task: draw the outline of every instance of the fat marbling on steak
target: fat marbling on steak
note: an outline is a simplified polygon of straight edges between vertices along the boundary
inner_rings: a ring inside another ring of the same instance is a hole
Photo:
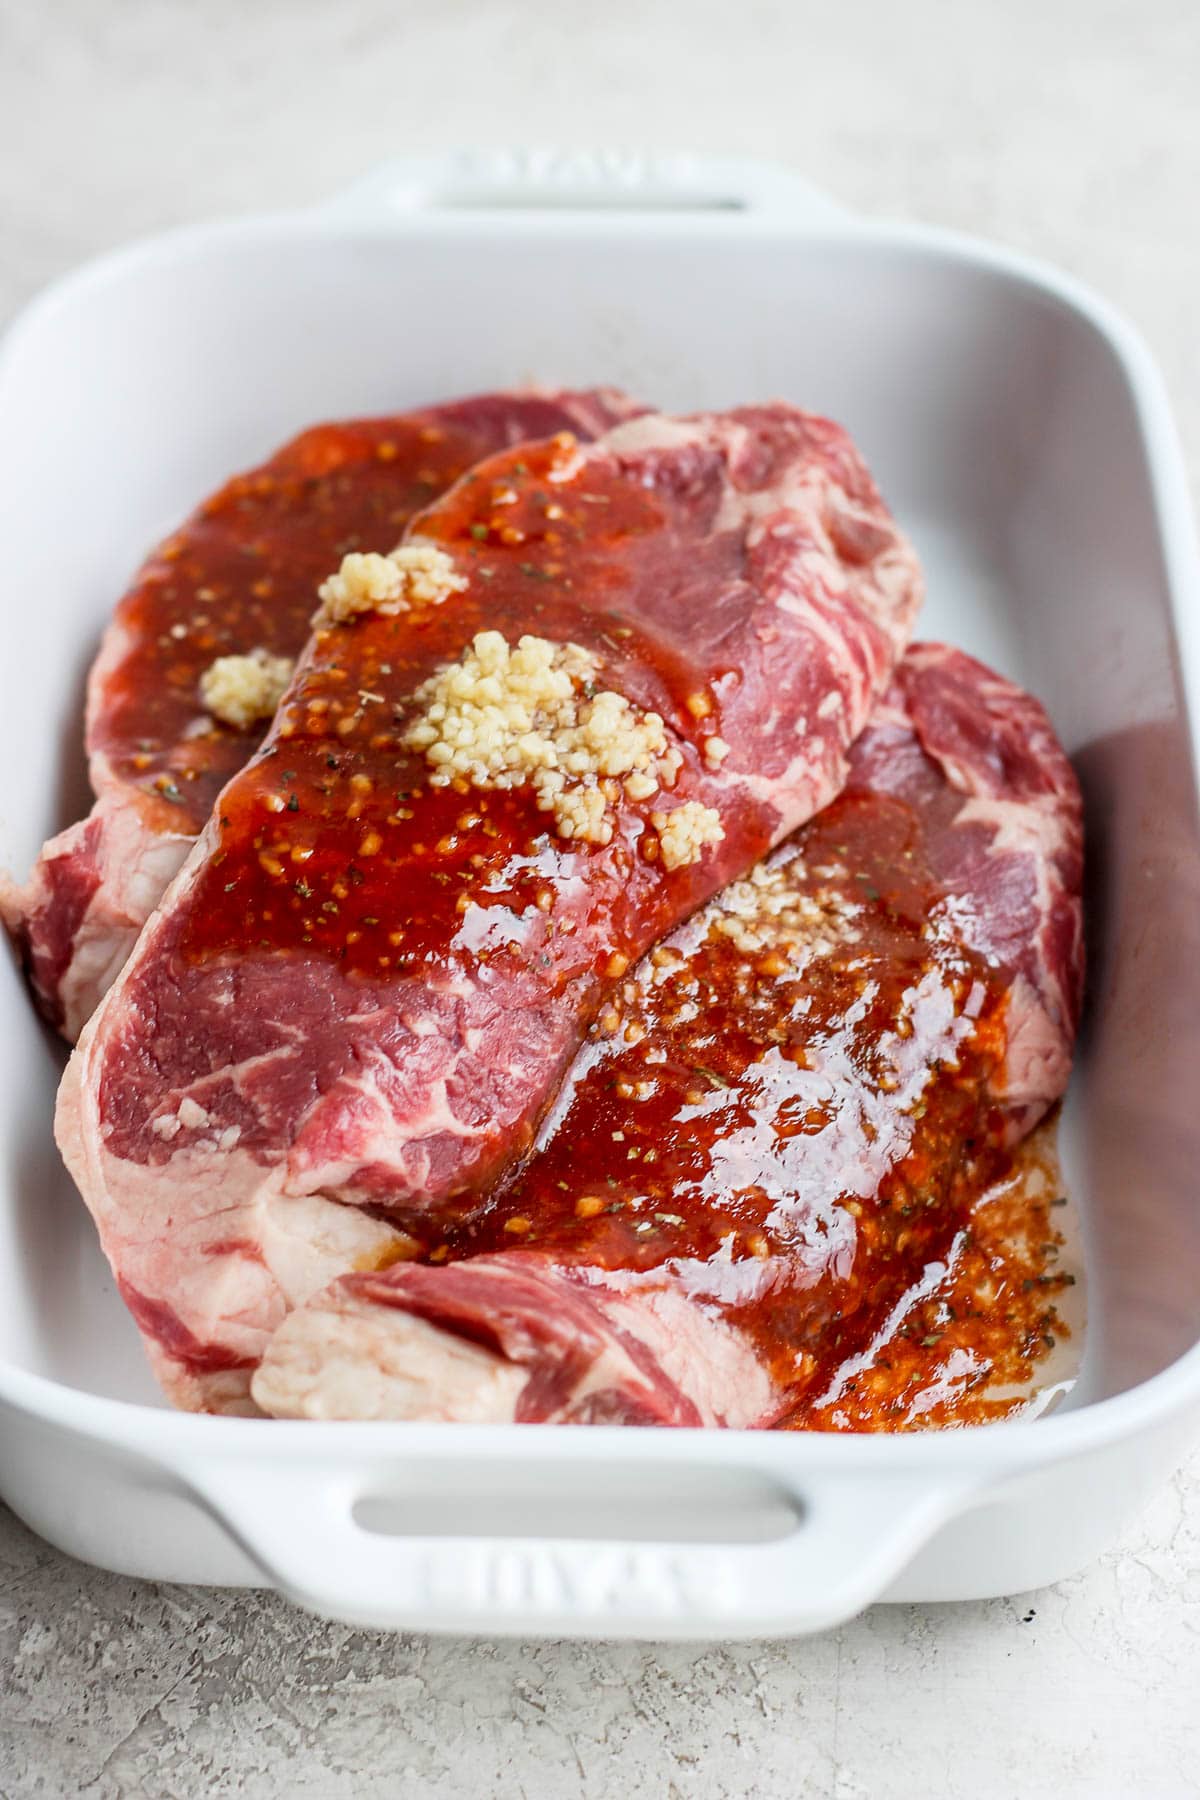
[[[394,1259],[428,1223],[472,1216],[507,1169],[524,1155],[590,1020],[642,952],[831,798],[845,777],[846,757],[905,645],[921,595],[917,564],[844,431],[826,421],[780,404],[688,419],[640,418],[585,448],[567,436],[491,459],[415,520],[396,560],[349,561],[324,588],[325,615],[259,756],[224,789],[213,818],[72,1058],[59,1103],[58,1137],[166,1389],[182,1405],[241,1406],[251,1371],[282,1315],[342,1270]]]
[[[578,393],[507,393],[486,395],[394,416],[312,427],[285,445],[266,464],[233,478],[156,549],[117,608],[89,677],[86,724],[90,779],[96,800],[89,815],[48,841],[24,887],[0,878],[0,914],[13,934],[41,1011],[73,1041],[129,954],[142,927],[190,850],[220,790],[259,745],[274,707],[270,694],[262,716],[231,723],[206,710],[201,682],[214,661],[230,655],[294,659],[307,643],[316,587],[346,550],[389,551],[411,518],[477,461],[509,445],[568,429],[589,438],[643,409],[613,390]]]
[[[854,752],[844,793],[753,873],[727,890],[645,958],[578,1057],[537,1152],[482,1219],[426,1250],[427,1260],[346,1276],[280,1325],[251,1387],[256,1402],[274,1416],[803,1427],[816,1407],[836,1423],[838,1398],[871,1379],[872,1350],[905,1302],[947,1263],[977,1196],[1007,1165],[1006,1151],[1062,1093],[1069,1071],[1082,979],[1080,799],[1073,774],[1038,703],[957,651],[930,644],[912,650]],[[961,1353],[944,1392],[986,1376],[988,1362]],[[874,1419],[869,1386],[857,1410]]]

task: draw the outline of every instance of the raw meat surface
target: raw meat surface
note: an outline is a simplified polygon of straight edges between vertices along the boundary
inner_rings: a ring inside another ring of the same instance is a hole
[[[205,712],[200,680],[216,658],[259,650],[293,659],[309,638],[317,586],[348,549],[390,551],[412,517],[477,461],[507,446],[569,428],[585,439],[642,410],[617,392],[587,393],[489,395],[397,416],[313,427],[287,444],[263,466],[232,479],[152,554],[116,610],[89,678],[86,739],[95,804],[90,814],[49,841],[24,888],[0,879],[0,913],[20,948],[39,1007],[73,1041],[125,961],[143,925],[187,855],[226,780],[244,765],[265,734],[268,718],[237,729]]]
[[[630,963],[830,798],[845,778],[846,757],[905,644],[921,596],[917,564],[845,434],[829,423],[777,405],[682,421],[643,417],[585,449],[565,438],[495,458],[413,522],[411,542],[446,551],[463,590],[392,617],[373,611],[318,631],[261,753],[222,793],[217,812],[73,1057],[60,1098],[58,1137],[169,1394],[183,1405],[232,1406],[283,1313],[330,1280],[329,1257],[362,1268],[408,1252],[413,1230],[472,1216],[505,1170],[523,1156],[589,1022]],[[405,747],[423,688],[486,630],[581,646],[595,673],[576,699],[616,694],[637,719],[661,718],[674,770],[650,796],[605,779],[608,841],[578,842],[549,829],[531,786],[436,785],[424,754]],[[671,817],[685,807],[718,825],[690,860],[668,864]]]
[[[277,1416],[428,1418],[766,1426],[796,1423],[866,1348],[909,1290],[942,1267],[980,1192],[1005,1170],[1007,1150],[1060,1096],[1069,1070],[1082,979],[1080,802],[1073,774],[1039,705],[956,650],[924,645],[911,651],[853,754],[844,793],[747,880],[736,883],[642,961],[578,1057],[535,1154],[481,1219],[422,1247],[425,1260],[346,1277],[279,1327],[252,1387],[259,1406]],[[471,1378],[459,1363],[462,1343],[472,1346]]]

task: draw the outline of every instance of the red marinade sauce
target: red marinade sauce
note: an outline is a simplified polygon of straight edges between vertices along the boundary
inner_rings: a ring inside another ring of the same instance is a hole
[[[884,794],[846,792],[773,857],[791,913],[739,940],[729,934],[729,905],[746,891],[740,883],[644,959],[603,1013],[533,1157],[479,1223],[425,1249],[433,1261],[520,1247],[573,1263],[647,1273],[663,1268],[753,1337],[778,1386],[800,1404],[823,1392],[846,1359],[868,1342],[908,1284],[946,1254],[978,1193],[1008,1166],[1001,1117],[987,1090],[1005,1050],[1007,977],[958,942],[922,856],[921,822],[904,802]]]
[[[225,790],[219,806],[220,845],[200,872],[181,944],[196,961],[255,949],[329,957],[349,973],[386,983],[410,973],[438,979],[457,963],[539,967],[552,987],[618,975],[680,909],[680,893],[711,893],[712,875],[690,866],[664,881],[646,811],[615,795],[613,840],[606,846],[574,844],[553,834],[529,787],[482,791],[462,781],[433,787],[425,757],[403,746],[417,688],[489,629],[515,643],[524,632],[576,643],[597,655],[600,685],[615,687],[636,706],[662,714],[684,758],[672,798],[709,798],[714,786],[695,749],[684,676],[662,644],[639,632],[621,606],[605,607],[606,593],[628,593],[620,568],[633,561],[643,582],[670,553],[667,500],[599,465],[574,480],[575,442],[563,435],[491,458],[412,524],[412,535],[444,546],[469,582],[466,590],[395,616],[368,614],[318,631],[261,753]],[[726,824],[726,851],[749,863],[766,848],[772,814],[749,806],[734,827]],[[574,932],[594,908],[608,909],[612,924],[598,953],[593,932],[577,945]],[[719,731],[719,708],[705,726]]]
[[[1054,1144],[1056,1116],[1051,1116],[1008,1157],[994,1180],[980,1192],[943,1256],[905,1294],[876,1335],[842,1363],[825,1390],[812,1393],[781,1422],[786,1429],[855,1432],[903,1431],[976,1425],[1020,1415],[1046,1380],[1046,1360],[1058,1351],[1059,1373],[1074,1376],[1077,1354],[1058,1350],[1078,1325],[1069,1323],[1060,1307],[1076,1283],[1076,1250],[1062,1225],[1065,1200]]]
[[[294,440],[262,467],[232,479],[152,554],[120,608],[118,619],[132,647],[104,682],[104,707],[90,734],[89,749],[106,753],[116,774],[162,802],[161,827],[198,833],[224,784],[244,764],[267,724],[246,731],[208,720],[198,696],[199,679],[216,658],[262,648],[275,655],[296,656],[308,639],[318,586],[351,550],[389,551],[399,541],[410,519],[495,445],[485,408],[476,416],[469,402],[456,421],[451,409],[313,427]]]

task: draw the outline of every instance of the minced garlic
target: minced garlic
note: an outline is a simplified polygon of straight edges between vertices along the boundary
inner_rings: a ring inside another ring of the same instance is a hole
[[[791,963],[806,962],[811,955],[832,954],[835,949],[855,940],[853,903],[845,900],[836,887],[812,893],[800,892],[797,885],[798,866],[794,861],[758,863],[746,876],[726,887],[712,907],[712,929],[729,938],[744,956],[755,957],[775,950],[783,953]]]
[[[322,604],[313,621],[318,625],[345,623],[366,611],[392,615],[407,611],[412,602],[436,604],[467,587],[466,577],[456,572],[450,556],[436,545],[421,543],[402,544],[388,554],[353,552],[344,556],[338,570],[321,584],[317,592]]]
[[[687,802],[669,812],[656,812],[650,817],[659,835],[662,863],[668,871],[697,862],[706,846],[720,842],[724,837],[719,814],[713,809],[696,802]]]
[[[604,845],[612,839],[612,802],[619,797],[621,781],[627,798],[637,801],[674,782],[683,758],[669,743],[662,718],[657,713],[641,713],[616,691],[591,689],[597,660],[582,647],[525,634],[514,649],[498,631],[477,633],[469,650],[417,690],[425,711],[405,734],[406,745],[424,752],[436,786],[465,778],[478,788],[513,788],[527,783],[533,788],[538,808],[553,815],[559,836]]]
[[[200,692],[205,708],[216,718],[234,727],[246,729],[255,723],[273,716],[291,680],[294,667],[293,659],[272,655],[259,647],[247,655],[231,655],[217,658],[200,678]]]

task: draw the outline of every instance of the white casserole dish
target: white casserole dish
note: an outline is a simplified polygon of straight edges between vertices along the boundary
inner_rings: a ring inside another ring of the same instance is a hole
[[[1191,726],[1200,678],[1200,580],[1181,460],[1158,374],[1131,329],[1073,282],[1012,255],[930,230],[851,218],[786,174],[752,166],[673,160],[485,156],[392,165],[324,208],[192,229],[105,258],[53,288],[10,331],[0,363],[0,529],[7,589],[0,862],[23,873],[43,838],[84,805],[79,736],[82,674],[106,615],[144,549],[207,490],[305,423],[536,378],[560,384],[614,381],[671,409],[783,396],[839,417],[854,433],[927,562],[931,597],[920,635],[949,637],[1026,683],[1046,701],[1083,778],[1089,813],[1090,1008],[1060,1146],[1085,1215],[1090,1315],[1083,1372],[1068,1405],[1042,1419],[963,1432],[887,1438],[518,1427],[308,1425],[199,1418],[165,1411],[49,1134],[61,1050],[38,1026],[11,958],[0,969],[0,1494],[33,1528],[71,1554],[129,1574],[182,1582],[271,1583],[317,1611],[361,1624],[489,1633],[726,1637],[817,1630],[878,1599],[945,1600],[1027,1589],[1062,1576],[1096,1554],[1184,1454],[1200,1416],[1200,1114],[1192,1095],[1200,1022],[1200,857]]]

